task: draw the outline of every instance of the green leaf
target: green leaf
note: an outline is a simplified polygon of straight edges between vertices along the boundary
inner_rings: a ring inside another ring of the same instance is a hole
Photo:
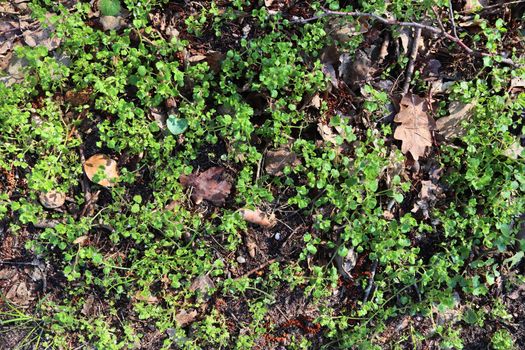
[[[509,268],[513,268],[516,265],[521,261],[525,254],[523,251],[519,251],[511,257],[504,260],[503,263],[504,264],[510,264]]]
[[[119,0],[100,0],[99,4],[99,8],[102,15],[105,16],[115,16],[119,14],[121,9],[120,2]]]
[[[173,115],[170,115],[167,120],[167,126],[169,130],[173,135],[177,135],[181,134],[187,129],[188,125],[188,124],[187,120],[182,118],[178,118]]]
[[[404,196],[400,193],[394,193],[394,200],[398,203],[402,203],[404,198]]]

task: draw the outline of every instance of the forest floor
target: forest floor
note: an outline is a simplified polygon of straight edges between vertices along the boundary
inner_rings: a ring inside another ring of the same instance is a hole
[[[220,1],[38,1],[14,0],[0,3],[0,349],[525,349],[525,152],[525,2],[489,0],[413,1]]]

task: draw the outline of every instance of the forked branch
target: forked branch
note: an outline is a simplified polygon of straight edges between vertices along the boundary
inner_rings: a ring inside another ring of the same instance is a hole
[[[356,11],[344,12],[346,11],[334,11],[323,8],[324,12],[311,18],[295,21],[295,23],[305,23],[325,17],[330,16],[344,16],[368,18],[372,19],[389,26],[394,26],[418,28],[422,31],[442,36],[446,39],[456,44],[464,50],[468,54],[477,57],[491,57],[495,58],[497,57],[500,62],[514,67],[518,67],[520,66],[510,59],[500,55],[477,51],[471,48],[463,42],[460,38],[453,35],[440,28],[416,22],[399,21],[395,19],[390,19],[371,13]]]

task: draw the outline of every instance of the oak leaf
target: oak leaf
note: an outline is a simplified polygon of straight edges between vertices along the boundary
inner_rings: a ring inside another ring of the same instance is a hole
[[[465,104],[458,102],[452,102],[449,108],[449,115],[445,117],[437,119],[436,126],[437,131],[447,139],[451,139],[460,137],[464,135],[466,131],[462,124],[463,120],[469,120],[472,114],[475,103],[471,103]]]
[[[402,153],[410,152],[414,159],[417,160],[424,155],[427,146],[432,146],[432,130],[436,129],[435,121],[428,114],[428,107],[425,99],[413,94],[406,94],[402,99],[400,103],[400,111],[393,120],[401,124],[395,129],[394,138],[402,141]]]
[[[225,200],[228,196],[231,190],[232,184],[226,180],[224,174],[226,169],[219,167],[213,167],[199,174],[195,173],[188,175],[182,175],[179,180],[184,187],[193,187],[193,191],[191,197],[196,204],[200,204],[204,200],[210,201],[213,204],[218,206],[224,204]]]

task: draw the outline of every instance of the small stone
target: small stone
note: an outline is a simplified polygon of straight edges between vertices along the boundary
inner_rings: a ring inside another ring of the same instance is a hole
[[[276,239],[274,240],[280,241],[281,239],[281,233],[279,232],[277,232],[274,237]]]
[[[236,259],[238,263],[243,264],[247,261],[246,260],[243,256],[238,256]]]

